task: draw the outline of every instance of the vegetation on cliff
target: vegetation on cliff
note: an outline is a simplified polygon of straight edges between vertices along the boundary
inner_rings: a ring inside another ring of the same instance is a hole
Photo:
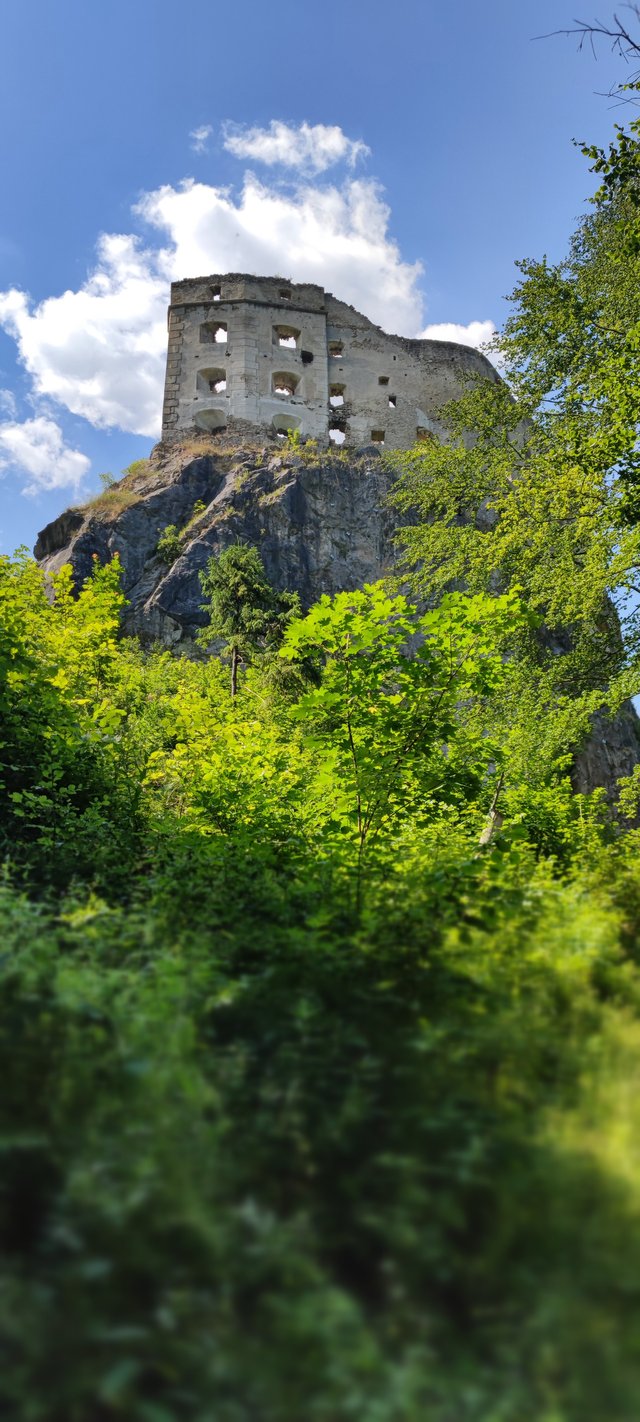
[[[0,847],[6,868],[0,891],[0,1407],[27,1422],[294,1422],[632,1422],[640,1388],[640,1093],[640,832],[633,828],[635,778],[622,787],[623,819],[598,795],[575,795],[569,779],[570,757],[598,706],[613,706],[637,687],[636,607],[617,633],[609,600],[635,588],[638,373],[637,192],[640,127],[595,159],[608,182],[563,268],[528,263],[504,341],[511,379],[529,423],[523,437],[504,392],[470,393],[460,409],[461,428],[473,409],[477,443],[420,448],[405,460],[403,496],[423,517],[405,541],[415,566],[408,594],[381,584],[319,600],[305,616],[272,595],[255,554],[238,548],[209,567],[202,584],[210,616],[203,640],[224,643],[220,656],[180,657],[118,636],[123,601],[118,560],[98,566],[75,597],[70,568],[46,582],[30,559],[0,560]],[[469,517],[480,486],[486,508]]]

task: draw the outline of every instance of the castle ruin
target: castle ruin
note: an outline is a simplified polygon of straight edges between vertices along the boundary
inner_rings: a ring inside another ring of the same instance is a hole
[[[296,429],[302,438],[315,438],[320,444],[377,445],[399,450],[444,432],[437,419],[441,407],[457,396],[468,377],[499,378],[490,362],[478,350],[456,343],[406,338],[387,334],[352,307],[317,285],[242,274],[224,274],[173,282],[168,317],[168,352],[162,435],[164,441],[194,430],[246,433],[268,429],[282,437]]]

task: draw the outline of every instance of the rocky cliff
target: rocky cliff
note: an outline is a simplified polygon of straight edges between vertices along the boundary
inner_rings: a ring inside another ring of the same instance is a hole
[[[124,589],[129,602],[124,629],[146,642],[160,640],[169,646],[190,638],[203,622],[199,574],[212,554],[237,540],[258,545],[269,577],[275,587],[298,591],[305,608],[324,592],[333,593],[379,579],[394,563],[394,518],[385,503],[392,479],[375,445],[353,452],[295,449],[275,441],[226,444],[223,437],[205,437],[157,446],[150,459],[132,467],[123,479],[86,506],[67,510],[40,533],[34,553],[48,572],[70,561],[79,584],[90,573],[94,554],[104,561],[118,553],[124,569]],[[593,735],[575,757],[574,777],[575,788],[585,792],[599,785],[614,793],[617,778],[630,773],[640,758],[640,723],[631,706],[611,721],[599,716]],[[162,537],[168,525],[174,530],[168,540]]]
[[[158,639],[170,644],[191,636],[203,622],[199,573],[214,552],[238,540],[258,545],[273,586],[299,591],[304,607],[309,605],[322,593],[358,586],[381,576],[393,560],[392,521],[384,501],[391,482],[375,446],[349,455],[280,449],[280,444],[229,446],[204,439],[156,447],[150,460],[133,468],[120,482],[86,506],[68,510],[40,533],[34,552],[48,572],[70,561],[79,583],[90,573],[94,553],[103,561],[118,553],[124,568],[124,589],[129,600],[125,629],[146,641]],[[175,526],[173,545],[162,557],[157,545],[167,525]]]

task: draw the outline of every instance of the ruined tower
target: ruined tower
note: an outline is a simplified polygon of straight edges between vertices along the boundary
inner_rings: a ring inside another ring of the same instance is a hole
[[[317,285],[239,274],[223,274],[174,282],[171,289],[167,370],[163,416],[163,439],[169,439],[194,429],[242,434],[268,428],[283,436],[291,429],[321,442],[362,446],[373,443],[393,449],[407,448],[441,430],[437,415],[443,404],[459,395],[465,378],[476,376],[497,380],[492,364],[475,349],[454,343],[406,338],[387,334],[364,316]]]

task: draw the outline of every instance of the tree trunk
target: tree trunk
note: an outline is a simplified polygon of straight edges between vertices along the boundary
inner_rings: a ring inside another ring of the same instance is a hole
[[[482,846],[489,845],[504,823],[504,818],[497,807],[504,780],[504,773],[501,772],[485,826],[480,836],[479,843]]]

